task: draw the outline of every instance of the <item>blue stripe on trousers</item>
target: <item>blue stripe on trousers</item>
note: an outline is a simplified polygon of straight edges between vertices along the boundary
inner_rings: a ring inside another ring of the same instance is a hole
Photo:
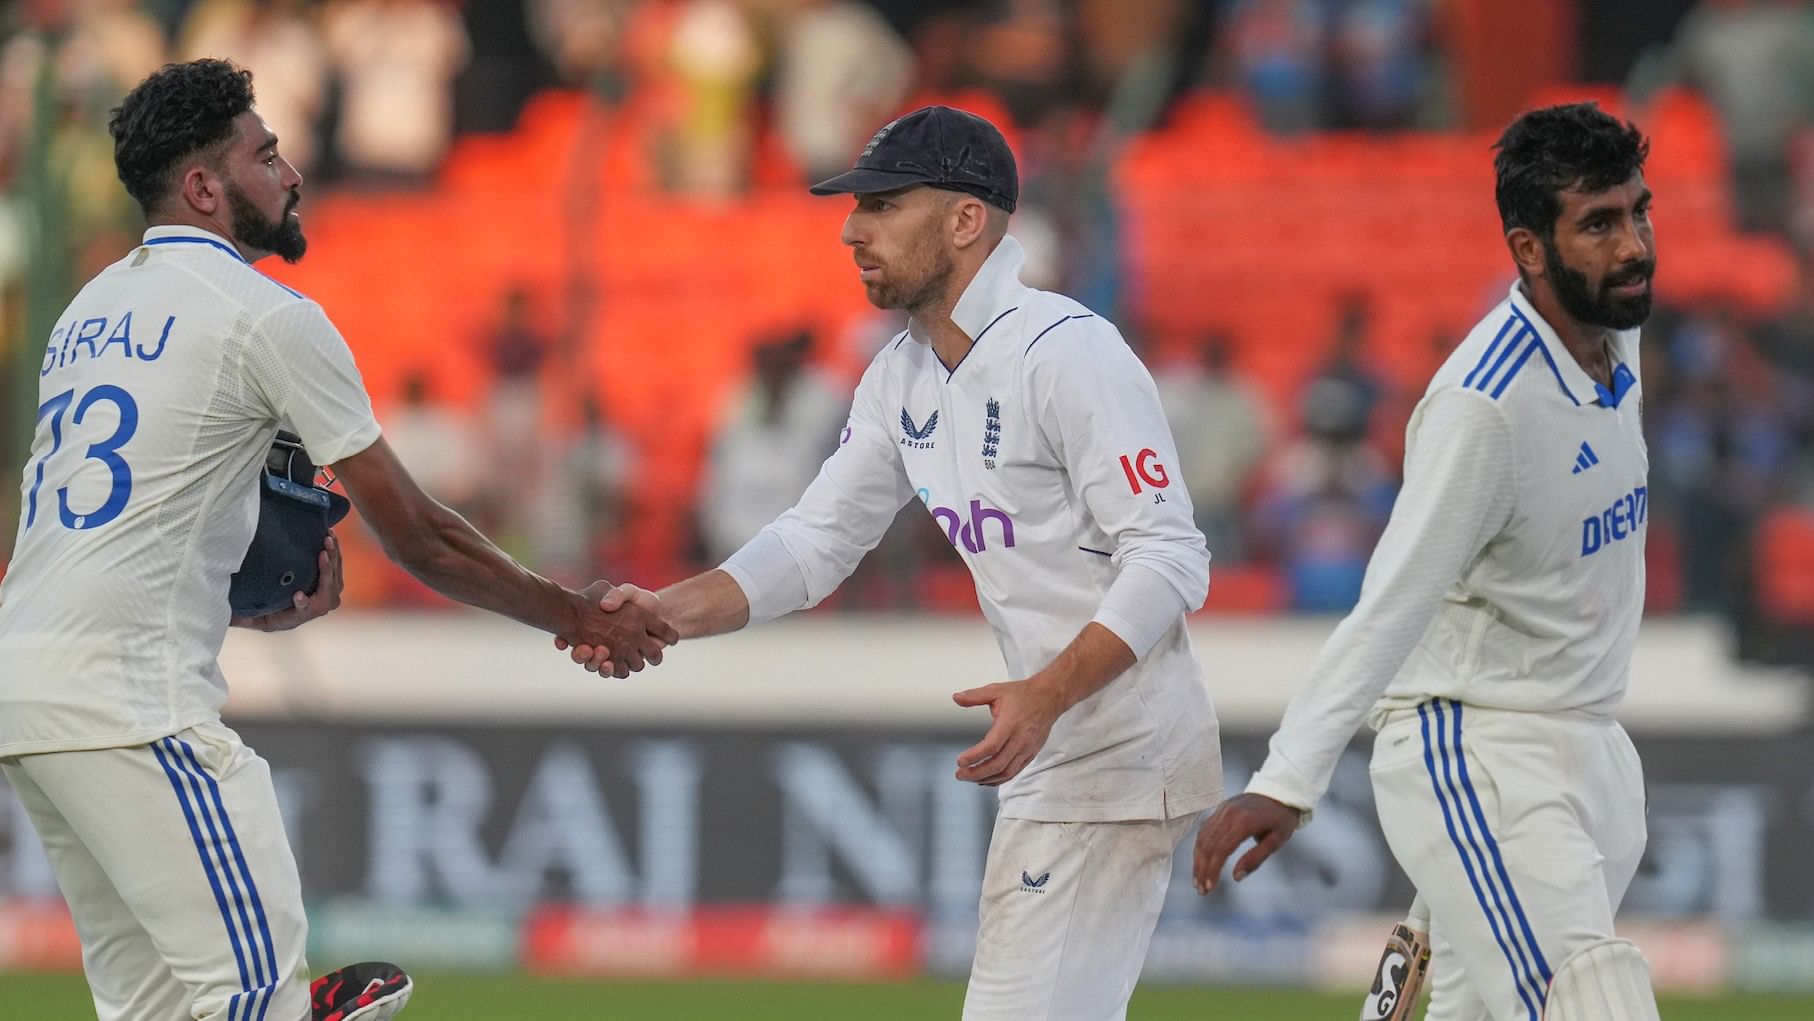
[[[1483,815],[1480,822],[1480,835],[1476,834],[1463,801],[1463,791],[1456,786],[1455,773],[1457,764],[1465,774],[1465,755],[1457,732],[1452,746],[1444,729],[1443,700],[1437,700],[1432,707],[1437,726],[1437,746],[1443,757],[1444,776],[1449,796],[1462,823],[1462,833],[1475,857],[1504,929],[1505,936],[1522,969],[1522,978],[1535,996],[1540,1014],[1546,997],[1546,983],[1537,978],[1532,965],[1533,955],[1520,939],[1507,904],[1511,899],[1502,888],[1500,880],[1490,868],[1487,854],[1481,845],[1482,837],[1491,842],[1490,834],[1485,833]],[[1451,706],[1460,706],[1453,700],[1448,700]]]
[[[1530,1021],[1538,1021],[1539,1014],[1524,984],[1511,950],[1501,932],[1498,920],[1488,903],[1472,861],[1456,829],[1454,815],[1446,798],[1436,768],[1436,748],[1431,739],[1430,716],[1435,703],[1431,702],[1417,706],[1421,727],[1426,767],[1432,783],[1432,789],[1442,813],[1448,834],[1461,859],[1464,869],[1477,900],[1513,975],[1514,985],[1526,1007]],[[1441,725],[1439,720],[1437,733],[1441,735]]]
[[[160,743],[152,745],[152,749],[173,787],[200,857],[205,874],[212,889],[237,962],[242,988],[250,988],[251,984],[239,935],[205,839],[198,824],[183,781],[171,763]],[[229,1021],[234,1019],[234,1002],[229,1000]]]
[[[267,994],[260,1004],[259,1017],[262,1021],[266,1014],[271,996],[279,982],[273,939],[268,919],[250,869],[221,797],[218,785],[214,778],[201,768],[195,757],[193,749],[186,743],[179,741],[191,764],[208,785],[212,800],[218,812],[237,866],[249,896],[262,940],[268,978]]]
[[[1474,815],[1491,856],[1498,876],[1517,916],[1524,939],[1534,958],[1544,986],[1539,995],[1540,1003],[1545,997],[1547,986],[1554,976],[1542,954],[1526,914],[1516,893],[1496,841],[1488,829],[1482,808],[1469,774],[1464,756],[1460,755],[1462,719],[1462,705],[1458,702],[1453,702],[1454,718],[1453,728],[1457,762],[1463,787],[1467,794]]]

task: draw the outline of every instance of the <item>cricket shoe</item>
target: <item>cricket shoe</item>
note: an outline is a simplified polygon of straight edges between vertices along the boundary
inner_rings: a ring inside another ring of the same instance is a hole
[[[381,962],[364,962],[338,969],[315,979],[311,985],[312,1021],[387,1021],[401,1011],[408,1001],[413,990],[411,979],[397,965]]]

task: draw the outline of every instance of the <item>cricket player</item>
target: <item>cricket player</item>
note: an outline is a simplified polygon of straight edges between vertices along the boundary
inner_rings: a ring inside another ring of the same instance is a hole
[[[1381,827],[1428,910],[1434,950],[1431,1020],[1655,1019],[1647,966],[1635,946],[1614,936],[1613,917],[1646,845],[1644,780],[1633,746],[1613,715],[1624,693],[1643,602],[1647,455],[1640,422],[1639,327],[1650,314],[1656,250],[1643,167],[1649,145],[1637,129],[1585,103],[1535,110],[1517,118],[1496,143],[1496,198],[1518,281],[1439,369],[1408,424],[1404,488],[1369,567],[1359,603],[1326,644],[1245,793],[1221,806],[1197,835],[1194,869],[1200,891],[1213,888],[1230,853],[1249,837],[1259,841],[1233,868],[1239,881],[1286,841],[1326,789],[1339,756],[1364,717],[1376,730],[1371,770]]]
[[[797,504],[719,567],[650,596],[625,586],[620,592],[661,609],[683,637],[717,634],[772,620],[825,599],[877,543],[901,506],[918,498],[968,565],[1012,679],[957,692],[958,705],[989,708],[993,725],[957,762],[957,779],[1001,788],[983,883],[979,940],[964,1009],[969,1019],[1119,1019],[1139,974],[1167,885],[1173,851],[1201,813],[1222,796],[1216,722],[1185,629],[1184,614],[1205,599],[1209,558],[1182,486],[1173,483],[1176,452],[1153,383],[1113,326],[1068,298],[1021,284],[1022,249],[1005,231],[1019,191],[1013,156],[996,127],[972,114],[936,105],[910,113],[877,131],[852,170],[813,187],[814,194],[855,194],[842,234],[872,304],[910,313],[909,327],[878,354],[857,388],[842,442]]]
[[[119,175],[150,223],[142,243],[85,285],[60,318],[42,359],[37,427],[24,476],[15,554],[0,590],[0,769],[27,811],[48,854],[83,944],[84,966],[100,1021],[300,1021],[311,1016],[302,895],[267,767],[218,717],[227,692],[216,661],[229,622],[228,584],[255,531],[259,469],[282,422],[319,461],[330,464],[392,557],[442,593],[575,640],[593,636],[612,650],[614,672],[656,661],[674,633],[639,607],[613,618],[598,610],[596,593],[573,593],[525,570],[418,488],[385,444],[348,348],[319,306],[257,272],[251,263],[273,253],[295,262],[306,248],[296,209],[302,181],[253,107],[252,74],[223,61],[203,60],[161,68],[128,94],[110,121]],[[322,988],[320,1018],[388,1017],[386,985],[400,977],[358,972]],[[339,591],[337,551],[328,551],[319,587],[274,616],[239,622],[266,629],[293,627],[334,608]]]

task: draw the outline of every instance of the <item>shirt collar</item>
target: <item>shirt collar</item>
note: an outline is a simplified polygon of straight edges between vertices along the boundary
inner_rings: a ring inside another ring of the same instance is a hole
[[[243,263],[247,261],[227,238],[201,228],[185,224],[168,224],[149,226],[143,236],[143,243],[166,245],[188,242],[221,249]]]
[[[1611,332],[1610,342],[1613,361],[1613,388],[1609,390],[1593,379],[1579,364],[1544,317],[1537,311],[1522,290],[1520,281],[1511,285],[1509,301],[1514,314],[1536,334],[1546,359],[1564,390],[1577,405],[1599,403],[1615,409],[1636,382],[1635,372],[1630,366],[1639,334],[1637,329]]]
[[[1020,281],[1020,274],[1025,262],[1025,253],[1018,241],[1010,235],[1005,235],[988,257],[955,305],[951,317],[954,324],[975,342],[986,328],[1017,303],[1028,288]],[[915,321],[910,321],[907,328],[914,339],[922,343],[929,343],[930,335]]]

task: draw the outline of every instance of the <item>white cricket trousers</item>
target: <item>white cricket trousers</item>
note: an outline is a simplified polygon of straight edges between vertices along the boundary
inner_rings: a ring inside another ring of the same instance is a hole
[[[283,829],[268,766],[227,727],[213,721],[143,746],[36,754],[0,759],[0,769],[27,811],[52,864],[82,942],[84,968],[100,1021],[303,1021],[310,1017],[305,922],[298,872]]]
[[[978,943],[961,1016],[967,1021],[1116,1021],[1125,1017],[1126,1005],[1138,979],[1166,893],[1175,849],[1200,818],[1197,813],[1174,819],[1109,822],[1045,822],[997,817],[989,848],[981,898]]]
[[[1444,698],[1391,714],[1375,738],[1371,772],[1378,813],[1389,847],[1431,910],[1432,1000],[1425,1021],[1540,1021],[1554,968],[1578,948],[1614,934],[1614,915],[1637,868],[1646,842],[1644,782],[1638,756],[1623,728],[1610,719],[1579,714],[1548,714],[1481,708]]]

